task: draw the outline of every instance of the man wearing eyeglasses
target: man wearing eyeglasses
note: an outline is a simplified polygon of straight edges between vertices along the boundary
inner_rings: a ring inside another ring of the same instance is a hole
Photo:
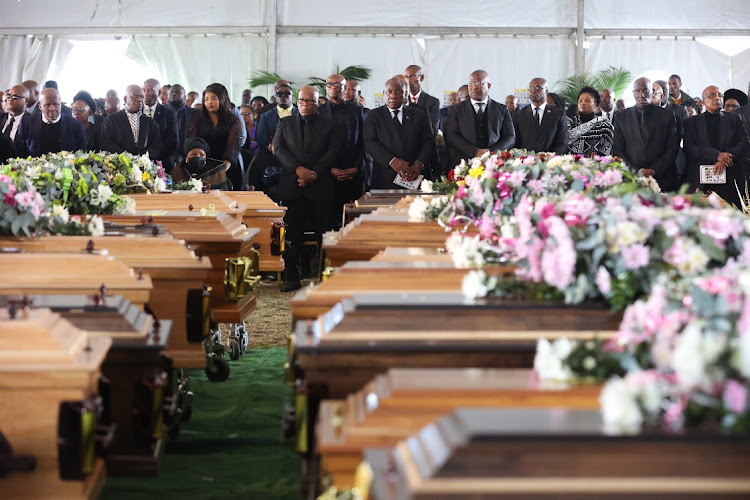
[[[727,202],[737,207],[741,206],[737,187],[744,196],[745,184],[743,165],[750,153],[750,140],[740,117],[735,113],[727,113],[722,110],[724,97],[717,86],[709,86],[703,91],[702,98],[706,111],[685,121],[684,152],[685,150],[688,177],[692,190],[701,189],[713,191]],[[713,165],[713,174],[718,175],[726,174],[726,182],[700,185],[700,168],[706,165]]]
[[[633,94],[637,105],[616,113],[614,120],[614,136],[613,155],[621,157],[631,170],[654,178],[658,183],[662,191],[676,191],[680,185],[675,161],[679,150],[679,136],[676,120],[672,112],[652,105],[653,91],[651,80],[642,76],[634,82]]]
[[[6,104],[8,111],[0,116],[0,130],[3,135],[15,141],[22,119],[29,114],[26,110],[29,93],[28,89],[21,85],[17,85],[9,89],[6,93],[3,98]]]
[[[451,108],[446,117],[444,134],[446,146],[451,156],[452,165],[458,165],[462,159],[466,160],[480,156],[487,152],[493,152],[512,148],[515,142],[515,133],[512,120],[506,106],[489,98],[489,92],[491,85],[489,76],[485,70],[476,70],[470,76],[468,86],[470,99],[459,103]]]
[[[334,228],[340,224],[339,214],[344,205],[360,198],[363,191],[364,185],[362,173],[364,168],[365,154],[362,134],[363,130],[364,115],[362,107],[357,103],[345,101],[343,97],[346,86],[345,78],[339,74],[332,74],[326,80],[326,93],[329,101],[319,107],[318,114],[334,121],[345,136],[344,151],[337,164],[332,170],[332,174],[335,180],[335,197]]]
[[[40,93],[39,104],[42,113],[32,115],[23,119],[16,139],[18,152],[23,156],[37,157],[49,153],[55,153],[63,151],[74,152],[80,150],[85,150],[87,141],[86,134],[82,123],[69,115],[62,113],[62,104],[58,91],[53,88],[46,88]]]
[[[262,113],[258,125],[256,136],[257,141],[260,147],[267,147],[271,138],[274,134],[280,119],[291,116],[296,116],[299,112],[296,106],[292,106],[292,88],[286,80],[279,80],[275,86],[275,94],[276,102],[274,107]]]
[[[287,237],[289,244],[284,253],[285,268],[287,275],[283,291],[292,291],[300,288],[299,255],[302,247],[306,217],[310,219],[319,244],[323,232],[330,227],[334,198],[334,178],[331,172],[339,163],[342,153],[343,133],[336,123],[318,114],[319,93],[316,87],[305,86],[300,89],[298,100],[300,113],[280,120],[273,139],[275,153],[284,171],[280,177],[277,196],[288,209],[283,221],[287,224]]]
[[[568,136],[569,126],[564,111],[556,107],[547,105],[547,81],[542,78],[534,78],[529,82],[528,90],[531,104],[517,111],[515,119],[516,147],[538,152],[555,152],[559,154],[565,154],[568,150]]]

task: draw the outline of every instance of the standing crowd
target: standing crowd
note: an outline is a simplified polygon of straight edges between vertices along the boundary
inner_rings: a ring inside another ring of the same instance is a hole
[[[636,105],[627,109],[611,89],[582,88],[570,108],[558,95],[549,92],[546,79],[534,78],[528,84],[529,105],[518,107],[514,95],[507,96],[503,104],[490,98],[491,80],[486,70],[473,71],[466,84],[450,95],[451,104],[441,108],[439,100],[423,91],[424,73],[414,64],[384,83],[384,106],[367,110],[358,83],[335,73],[326,79],[324,97],[315,86],[300,87],[294,103],[294,90],[286,79],[275,82],[271,102],[244,89],[239,106],[231,103],[226,88],[217,82],[206,87],[201,96],[176,84],[162,87],[154,78],[127,87],[120,105],[116,91],[109,91],[105,99],[94,99],[86,90],[76,93],[69,108],[63,104],[55,81],[47,81],[41,90],[36,82],[26,81],[3,92],[0,120],[0,163],[17,156],[40,156],[50,152],[87,150],[150,155],[178,182],[198,177],[215,189],[259,189],[287,208],[286,292],[300,288],[300,251],[308,233],[319,241],[322,233],[341,224],[342,207],[370,189],[400,189],[418,186],[420,178],[435,179],[462,161],[490,152],[512,148],[589,155],[617,155],[635,172],[654,178],[663,191],[674,191],[687,182],[690,191],[710,189],[738,207],[750,169],[750,110],[747,94],[733,88],[723,93],[717,86],[708,86],[697,99],[683,93],[680,76],[672,75],[667,82],[639,78],[632,85]]]

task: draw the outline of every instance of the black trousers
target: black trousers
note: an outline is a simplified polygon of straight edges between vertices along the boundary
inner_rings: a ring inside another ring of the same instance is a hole
[[[302,248],[305,240],[304,233],[312,231],[320,249],[322,233],[329,229],[332,216],[333,200],[318,200],[298,199],[294,200],[281,201],[282,205],[287,207],[287,211],[283,221],[287,224],[286,233],[287,245],[283,255],[287,277],[287,282],[294,282],[300,280],[299,262]]]

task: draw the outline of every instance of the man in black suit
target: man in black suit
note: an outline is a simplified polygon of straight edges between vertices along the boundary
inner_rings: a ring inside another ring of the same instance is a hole
[[[458,165],[462,159],[468,160],[490,151],[506,150],[512,148],[515,142],[515,134],[511,117],[505,105],[488,98],[491,85],[488,74],[482,70],[476,70],[471,75],[469,81],[469,94],[470,98],[452,107],[446,116],[444,135],[447,148],[450,154],[453,165]]]
[[[299,114],[280,119],[273,140],[275,155],[279,160],[284,171],[280,177],[277,196],[288,209],[283,221],[287,224],[287,239],[289,243],[284,253],[285,266],[287,273],[286,282],[281,291],[292,291],[300,288],[300,271],[298,267],[298,260],[303,242],[306,217],[310,217],[313,230],[319,242],[323,231],[329,227],[334,199],[334,178],[331,172],[337,165],[342,151],[343,136],[336,123],[318,114],[318,89],[312,86],[304,86],[299,90],[298,104]]]
[[[170,88],[169,95],[169,107],[176,112],[178,132],[178,145],[177,150],[173,158],[175,164],[182,161],[182,153],[184,149],[184,145],[187,127],[191,119],[193,110],[186,105],[185,100],[185,89],[179,84],[175,84]]]
[[[611,122],[613,121],[616,111],[615,106],[616,98],[615,93],[612,89],[606,88],[600,89],[600,103],[598,111],[598,115],[603,117],[607,119]]]
[[[174,156],[177,150],[179,144],[177,115],[175,111],[163,105],[159,101],[159,97],[161,93],[161,87],[158,80],[152,78],[146,80],[143,87],[144,91],[144,101],[143,112],[147,117],[151,118],[158,124],[160,132],[161,146],[160,158],[150,158],[153,160],[161,160],[164,168],[167,173],[171,173],[175,165]]]
[[[637,104],[615,114],[613,155],[621,157],[632,171],[648,176],[653,176],[663,191],[675,191],[679,186],[678,175],[675,162],[679,148],[679,135],[675,118],[672,112],[653,105],[652,100],[653,91],[651,81],[645,77],[635,80],[633,92]]]
[[[398,174],[410,181],[427,172],[425,167],[433,156],[435,149],[435,143],[425,114],[403,105],[403,97],[408,90],[399,79],[393,78],[386,82],[384,93],[386,104],[371,111],[365,119],[364,132],[365,149],[373,159],[372,188],[377,189],[394,189],[400,187],[392,183]]]
[[[745,182],[742,165],[750,152],[750,140],[738,114],[722,112],[723,96],[717,86],[709,86],[703,91],[702,98],[706,111],[685,121],[684,147],[688,177],[692,190],[699,188],[707,189],[715,192],[730,204],[740,207],[740,201],[737,189],[744,195],[745,191]],[[700,184],[700,169],[701,165],[714,165],[713,173],[719,175],[726,171],[726,184]]]
[[[44,83],[42,90],[49,88],[56,89],[59,93],[59,90],[57,82],[53,80],[49,80]],[[66,114],[67,115],[72,116],[72,109],[64,104],[61,104],[61,110],[62,114]],[[31,114],[40,113],[42,110],[38,105],[35,110]]]
[[[750,102],[736,109],[734,112],[740,115],[743,120],[743,123],[748,134],[750,134]],[[750,94],[750,85],[749,83],[748,88],[749,96]]]
[[[684,134],[684,123],[689,117],[687,109],[685,105],[669,102],[668,85],[666,81],[662,80],[656,80],[653,84],[653,93],[652,102],[654,105],[670,111],[673,113],[677,122],[677,129],[680,141]],[[687,180],[684,151],[680,148],[677,155],[676,162],[676,166],[678,174],[679,185],[684,184]]]
[[[26,110],[29,93],[28,89],[22,85],[15,85],[3,96],[7,103],[7,113],[0,114],[0,133],[15,141],[22,119],[30,114]]]
[[[346,86],[346,79],[341,74],[332,74],[326,80],[326,93],[329,101],[319,106],[318,114],[335,122],[340,130],[345,134],[346,140],[343,153],[339,159],[338,165],[333,168],[331,172],[335,180],[335,203],[334,222],[336,227],[340,222],[341,209],[344,205],[360,198],[362,194],[364,186],[362,171],[364,167],[365,155],[362,133],[363,129],[364,115],[362,107],[357,102],[346,102],[343,97]]]
[[[422,106],[426,109],[427,115],[433,131],[433,135],[437,135],[438,126],[440,103],[438,99],[426,93],[422,88],[422,84],[424,77],[421,66],[416,65],[409,65],[406,69],[404,74],[408,81],[408,90],[409,88],[408,101],[409,105],[414,104],[418,104]]]
[[[548,89],[546,80],[542,78],[535,78],[530,81],[528,88],[531,105],[517,110],[515,120],[516,147],[538,152],[555,152],[559,154],[565,154],[568,150],[568,121],[563,110],[547,105],[547,97]]]
[[[106,117],[103,124],[101,139],[102,149],[113,153],[127,152],[137,155],[148,153],[151,159],[159,158],[161,153],[161,143],[159,126],[154,120],[144,115],[142,110],[144,98],[143,88],[138,85],[129,85],[126,90],[124,98],[124,109]]]
[[[58,91],[53,88],[45,88],[40,94],[39,103],[40,113],[26,117],[22,120],[16,136],[16,149],[20,156],[30,156],[37,157],[45,154],[66,151],[72,152],[86,149],[87,138],[82,123],[71,116],[62,113],[62,104]]]

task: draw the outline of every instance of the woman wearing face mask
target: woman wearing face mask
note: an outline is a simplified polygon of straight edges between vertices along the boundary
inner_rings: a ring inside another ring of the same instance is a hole
[[[586,156],[597,155],[611,155],[614,140],[613,125],[606,117],[596,115],[596,109],[601,101],[598,91],[591,87],[583,87],[579,93],[577,114],[569,119],[569,138],[568,145],[570,154],[581,154]]]
[[[174,182],[184,182],[194,178],[199,179],[203,182],[204,186],[209,185],[211,189],[227,190],[229,186],[227,179],[225,164],[223,161],[209,158],[211,150],[207,142],[203,139],[199,137],[190,137],[185,140],[184,151],[185,158],[182,162],[176,165],[172,173]]]
[[[243,175],[239,162],[239,154],[242,143],[241,124],[239,119],[232,112],[226,88],[222,84],[215,83],[208,86],[203,93],[203,107],[198,111],[193,113],[186,132],[186,137],[198,137],[204,139],[214,156],[224,161],[230,185],[235,184],[235,189],[241,189]],[[224,189],[232,189],[230,186]]]

